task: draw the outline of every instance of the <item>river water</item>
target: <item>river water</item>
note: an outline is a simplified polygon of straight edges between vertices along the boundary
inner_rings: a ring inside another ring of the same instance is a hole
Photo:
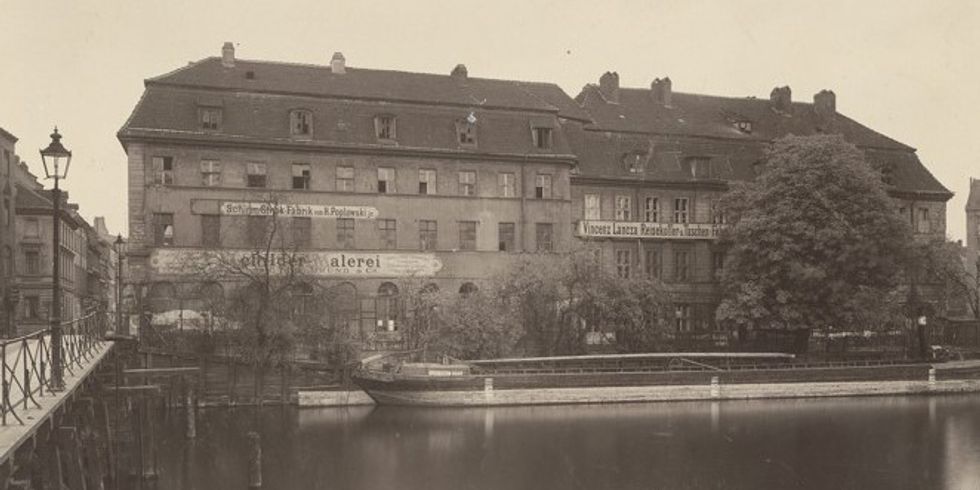
[[[248,431],[257,428],[262,440],[264,489],[388,489],[413,490],[518,489],[965,489],[980,490],[980,395],[953,395],[939,397],[897,397],[635,404],[461,409],[422,409],[393,407],[333,409],[210,409],[199,412],[197,440],[183,439],[181,417],[169,416],[158,436],[159,489],[247,489]]]

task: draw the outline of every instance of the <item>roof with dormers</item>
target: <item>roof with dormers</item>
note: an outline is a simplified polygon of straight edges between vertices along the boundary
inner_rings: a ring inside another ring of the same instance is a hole
[[[588,114],[555,84],[501,80],[345,67],[344,73],[334,73],[329,66],[238,60],[230,67],[223,65],[220,58],[206,58],[170,73],[146,80],[144,95],[119,134],[121,140],[144,137],[165,137],[236,142],[266,140],[313,146],[320,144],[391,148],[391,144],[379,144],[375,136],[374,117],[380,114],[391,114],[397,117],[397,148],[473,152],[568,155],[570,151],[559,130],[555,132],[554,147],[544,152],[534,147],[530,129],[532,125],[557,127],[566,119],[588,122]],[[313,138],[299,142],[289,134],[289,111],[306,108],[314,114]],[[459,145],[454,122],[465,120],[472,112],[477,121],[477,144],[475,148]],[[200,130],[198,108],[222,107],[222,129],[216,133]]]
[[[668,107],[655,99],[651,89],[621,88],[615,101],[608,100],[596,85],[587,85],[576,98],[594,121],[582,131],[570,133],[571,144],[579,159],[579,176],[600,178],[689,182],[695,180],[682,161],[688,157],[710,158],[711,176],[718,181],[751,179],[756,173],[769,143],[785,135],[839,134],[862,150],[869,161],[888,172],[887,179],[895,192],[910,192],[945,200],[953,196],[921,163],[913,148],[877,132],[835,111],[830,114],[819,114],[812,103],[793,102],[780,111],[769,99],[726,97],[673,92]],[[631,173],[622,160],[632,153],[646,155],[643,173]],[[741,130],[736,123],[749,123]]]

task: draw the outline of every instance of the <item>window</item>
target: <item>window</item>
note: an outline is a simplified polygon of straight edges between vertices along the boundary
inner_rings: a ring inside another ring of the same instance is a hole
[[[35,250],[25,250],[24,254],[25,260],[25,269],[26,274],[35,275],[40,273],[40,261],[39,252]]]
[[[214,160],[202,160],[201,165],[202,185],[212,187],[221,185],[221,162]]]
[[[459,194],[465,196],[475,196],[476,172],[472,171],[461,171],[459,174]]]
[[[458,139],[458,143],[462,146],[475,146],[477,141],[476,136],[476,124],[468,121],[458,121],[456,125]]]
[[[584,219],[589,220],[599,220],[601,215],[601,211],[600,196],[597,194],[584,194]]]
[[[719,200],[712,200],[710,203],[711,220],[713,224],[723,224],[727,223],[727,217],[722,208]]]
[[[459,250],[476,250],[477,230],[477,222],[473,221],[458,221],[459,233]]]
[[[930,223],[929,208],[918,208],[917,233],[930,233]]]
[[[292,233],[294,246],[298,248],[309,248],[311,245],[311,231],[312,219],[308,217],[292,217]]]
[[[619,221],[629,221],[631,218],[631,200],[630,196],[617,195],[615,198],[615,219]]]
[[[437,188],[436,171],[432,169],[420,169],[419,174],[419,194],[430,195],[436,194]]]
[[[306,190],[310,189],[311,172],[311,168],[309,164],[297,163],[292,164],[292,189],[302,189]]]
[[[533,142],[535,147],[539,149],[548,149],[552,148],[552,129],[545,127],[534,127],[532,130]]]
[[[166,246],[173,245],[174,235],[174,217],[172,213],[154,213],[155,241],[155,245],[160,246]]]
[[[247,172],[246,183],[247,187],[254,188],[264,188],[267,184],[267,167],[265,163],[249,162],[246,166],[246,174]]]
[[[169,156],[163,156],[161,157],[153,157],[152,162],[154,177],[154,183],[161,185],[170,185],[174,184],[174,172],[173,157]]]
[[[535,197],[541,199],[550,199],[552,196],[552,175],[548,174],[539,174],[536,176],[535,187]]]
[[[498,173],[498,179],[499,195],[502,197],[515,197],[516,195],[515,174],[508,172]]]
[[[716,280],[720,279],[723,271],[725,259],[725,251],[712,251],[712,275]]]
[[[708,179],[712,177],[711,175],[710,158],[706,157],[693,157],[686,159],[687,166],[692,177],[696,179]]]
[[[205,215],[201,215],[201,245],[205,247],[220,247],[220,215],[215,215],[207,214]]]
[[[394,168],[386,167],[378,167],[378,193],[395,193],[395,188],[394,182],[395,178],[395,172]]]
[[[691,306],[686,304],[679,304],[675,306],[675,327],[677,332],[691,332]]]
[[[39,226],[39,221],[35,218],[29,218],[24,221],[24,231],[25,237],[34,238],[40,237],[39,236],[40,231]]]
[[[380,248],[385,249],[397,249],[397,237],[396,220],[392,219],[379,219],[378,221]]]
[[[312,112],[305,110],[293,110],[290,114],[290,134],[293,136],[307,137],[312,136],[313,130],[313,117]]]
[[[624,249],[614,251],[615,255],[617,276],[621,278],[627,279],[630,277],[631,267],[631,251]]]
[[[343,249],[351,249],[355,248],[355,220],[352,218],[339,218],[336,220],[337,232],[337,247]]]
[[[498,224],[498,251],[515,251],[515,224],[511,222],[503,222]]]
[[[437,222],[434,220],[419,220],[420,242],[420,250],[435,250],[437,247]]]
[[[685,282],[690,280],[691,272],[691,251],[685,248],[680,249],[675,249],[674,254],[674,280],[677,282]]]
[[[540,252],[550,252],[554,250],[553,235],[553,223],[536,223],[536,250]]]
[[[676,198],[674,201],[674,223],[684,224],[688,223],[688,198]]]
[[[384,282],[379,288],[377,294],[377,309],[376,313],[377,319],[377,331],[397,331],[398,327],[398,288],[393,284],[389,282]]]
[[[201,129],[215,131],[221,129],[222,116],[222,112],[221,108],[205,107],[199,110],[201,121]]]
[[[394,116],[386,115],[381,115],[375,117],[375,126],[377,138],[383,141],[392,141],[396,139],[396,120]]]
[[[623,155],[623,163],[626,171],[631,174],[642,174],[645,170],[645,154],[638,152],[631,152]]]
[[[659,218],[659,199],[654,197],[646,197],[644,203],[644,220],[647,222],[658,222]]]
[[[265,216],[247,216],[247,224],[246,229],[248,245],[255,247],[262,247],[266,245],[267,235],[271,217]]]
[[[659,247],[650,247],[645,250],[645,272],[648,279],[657,279],[662,278],[662,255]]]
[[[23,319],[34,320],[40,318],[40,302],[38,296],[26,296],[24,299]]]
[[[354,192],[354,167],[338,166],[336,169],[336,190],[344,192]]]

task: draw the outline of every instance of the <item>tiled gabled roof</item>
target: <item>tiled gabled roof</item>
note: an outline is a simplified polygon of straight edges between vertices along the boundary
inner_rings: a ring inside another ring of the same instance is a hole
[[[449,105],[478,108],[499,108],[559,113],[564,117],[587,120],[588,116],[576,103],[555,84],[476,78],[472,77],[460,78],[444,75],[346,67],[344,73],[333,73],[329,66],[246,60],[236,60],[233,67],[223,67],[220,58],[210,57],[164,75],[146,80],[147,87],[161,84],[242,91],[302,95],[336,98]]]
[[[254,142],[315,147],[395,149],[478,154],[548,155],[573,159],[563,134],[558,129],[563,119],[588,122],[588,114],[555,84],[482,79],[380,70],[346,68],[344,74],[335,74],[326,66],[236,60],[233,67],[223,66],[219,58],[209,58],[147,81],[142,98],[118,135],[123,142],[128,138],[168,138],[236,144]],[[297,139],[289,134],[289,113],[296,108],[312,111],[314,118],[312,139]],[[388,113],[397,117],[396,145],[378,141],[375,135],[375,116]],[[455,124],[472,114],[477,118],[477,146],[459,145]],[[221,131],[202,131],[198,111],[201,106],[222,107]],[[552,148],[544,150],[535,147],[530,126],[543,125],[555,128]]]
[[[970,179],[970,190],[969,194],[965,208],[968,210],[980,210],[980,179]]]
[[[920,162],[913,148],[872,130],[839,113],[821,117],[810,103],[793,102],[786,111],[776,110],[769,99],[737,98],[673,92],[670,105],[666,106],[655,100],[650,89],[619,89],[618,102],[608,102],[595,86],[589,84],[577,98],[595,121],[580,135],[573,135],[572,145],[579,157],[580,174],[622,179],[625,175],[620,163],[624,144],[650,145],[657,154],[674,153],[683,156],[710,156],[713,164],[729,165],[733,179],[750,179],[755,173],[752,165],[762,160],[768,143],[785,135],[840,134],[848,141],[862,149],[870,162],[887,168],[894,191],[920,193],[946,199],[953,196]],[[692,176],[683,174],[657,175],[670,165],[663,163],[664,156],[655,156],[659,165],[652,166],[655,170],[633,178],[657,180],[663,178],[691,180]],[[737,120],[751,123],[751,131],[742,131],[736,127]]]

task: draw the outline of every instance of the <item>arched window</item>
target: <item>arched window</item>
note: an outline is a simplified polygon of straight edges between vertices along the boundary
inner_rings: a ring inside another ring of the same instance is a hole
[[[398,330],[398,288],[393,283],[385,282],[380,285],[378,289],[376,301],[377,305],[377,330],[390,332]]]
[[[344,329],[349,333],[358,335],[362,334],[359,327],[359,314],[360,306],[356,287],[351,282],[343,282],[330,288],[328,293],[330,314],[335,328]]]
[[[460,286],[459,290],[459,294],[464,296],[468,296],[478,291],[478,287],[471,282],[465,282]]]
[[[313,312],[314,303],[313,299],[314,293],[314,287],[307,283],[301,282],[290,286],[289,291],[291,313],[294,317],[301,315],[309,314]]]

